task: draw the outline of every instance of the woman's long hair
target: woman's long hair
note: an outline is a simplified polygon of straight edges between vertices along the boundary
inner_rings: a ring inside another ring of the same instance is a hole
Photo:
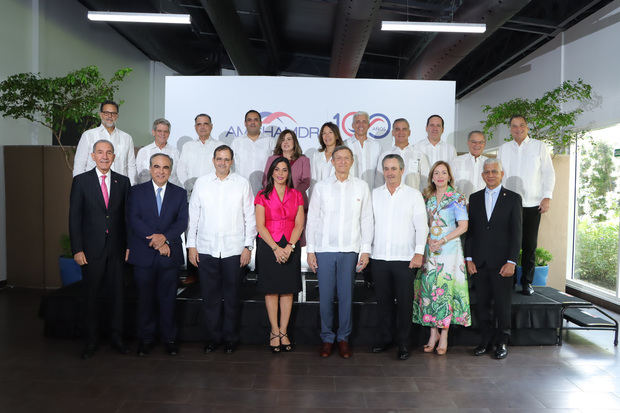
[[[286,186],[289,188],[293,188],[293,184],[291,168],[290,163],[288,159],[282,156],[280,156],[273,160],[269,168],[267,178],[267,182],[263,190],[263,193],[266,199],[269,199],[269,195],[270,195],[274,188],[274,184],[273,175],[275,169],[278,164],[284,162],[288,169],[288,174],[286,182]]]
[[[281,146],[286,135],[291,134],[294,144],[292,159],[293,161],[299,158],[302,154],[302,150],[297,138],[295,132],[289,129],[284,129],[279,135],[277,139],[273,154],[283,156],[283,151]]]
[[[432,167],[429,173],[428,179],[428,183],[427,187],[423,190],[423,195],[425,199],[429,199],[436,191],[436,186],[432,179],[433,178],[433,174],[435,170],[438,166],[443,165],[447,168],[447,170],[449,177],[448,186],[454,186],[454,178],[450,166],[447,162],[443,161],[437,161]]]
[[[321,126],[318,137],[321,148],[318,149],[319,152],[324,152],[327,147],[323,140],[322,135],[323,130],[327,127],[332,130],[335,136],[335,147],[339,146],[344,145],[344,143],[337,125],[331,122],[326,122]]]

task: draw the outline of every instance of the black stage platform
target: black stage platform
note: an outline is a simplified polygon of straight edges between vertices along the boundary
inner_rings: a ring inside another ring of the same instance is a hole
[[[515,292],[512,298],[512,330],[511,345],[558,345],[558,333],[562,323],[562,303],[549,297],[550,287],[535,287],[536,293],[528,297]],[[73,338],[81,336],[80,314],[82,310],[81,281],[47,294],[41,300],[40,315],[44,320],[44,334],[49,337]],[[319,344],[320,325],[317,281],[314,274],[304,274],[305,289],[295,298],[289,331],[297,344]],[[256,292],[254,275],[250,274],[244,281],[242,290],[241,333],[241,343],[262,344],[267,342],[268,324],[263,296]],[[355,345],[364,346],[373,344],[375,327],[377,322],[375,293],[359,279],[354,287],[353,332],[350,342]],[[204,339],[202,324],[201,299],[198,284],[178,289],[177,304],[178,336],[180,341],[200,341]],[[454,326],[450,332],[450,345],[477,345],[479,338],[474,317],[473,326],[469,328]],[[132,283],[128,282],[126,290],[125,330],[127,337],[133,337],[135,330],[136,293]],[[412,331],[412,345],[423,345],[428,336],[427,328],[416,325]],[[475,316],[475,291],[470,291],[472,311]]]

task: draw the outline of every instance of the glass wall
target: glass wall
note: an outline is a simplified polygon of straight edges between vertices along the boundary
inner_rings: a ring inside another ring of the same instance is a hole
[[[601,296],[614,296],[617,300],[620,296],[619,275],[619,251],[620,237],[619,233],[620,213],[620,124],[613,127],[590,132],[591,139],[584,139],[577,144],[576,152],[575,220],[573,263],[573,280],[600,292]]]

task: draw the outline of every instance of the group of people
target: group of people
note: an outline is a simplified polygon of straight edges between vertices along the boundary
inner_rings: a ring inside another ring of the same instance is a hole
[[[473,352],[481,356],[495,347],[495,358],[506,358],[510,328],[510,302],[516,261],[522,247],[522,292],[531,296],[536,242],[541,213],[548,211],[555,177],[547,146],[529,138],[526,118],[516,114],[510,121],[511,140],[500,147],[497,158],[484,158],[485,136],[477,130],[468,134],[468,153],[457,157],[453,146],[441,140],[444,120],[437,114],[427,118],[427,138],[415,145],[409,144],[410,126],[406,118],[393,121],[394,146],[387,151],[368,136],[369,114],[359,111],[353,118],[354,136],[343,141],[337,126],[327,121],[320,129],[318,151],[306,158],[293,131],[284,129],[276,140],[262,135],[260,113],[252,109],[245,114],[246,134],[225,145],[211,137],[212,119],[204,113],[195,117],[196,140],[186,143],[179,153],[167,143],[171,123],[159,118],[153,124],[154,143],[141,148],[134,159],[132,137],[117,129],[118,104],[107,100],[100,107],[101,126],[84,132],[76,152],[70,207],[70,234],[74,258],[83,269],[86,310],[86,345],[81,357],[93,357],[99,341],[99,295],[103,292],[109,304],[110,342],[121,354],[130,352],[122,340],[123,260],[133,265],[138,295],[138,355],[148,355],[158,338],[169,355],[178,354],[174,309],[178,271],[183,262],[183,232],[186,237],[188,261],[198,269],[206,333],[205,354],[223,345],[225,353],[233,353],[238,345],[239,289],[256,245],[257,290],[263,293],[270,326],[268,344],[274,354],[295,349],[288,330],[294,294],[301,290],[301,247],[306,246],[308,267],[317,274],[320,298],[320,357],[328,357],[336,346],[341,357],[351,358],[352,302],[355,273],[363,272],[374,284],[378,306],[377,342],[370,351],[381,352],[396,344],[398,359],[407,360],[412,322],[431,328],[424,352],[446,354],[450,325],[472,325],[467,272],[477,293],[477,317],[481,330],[481,343]],[[337,296],[338,328],[334,329],[334,300]]]

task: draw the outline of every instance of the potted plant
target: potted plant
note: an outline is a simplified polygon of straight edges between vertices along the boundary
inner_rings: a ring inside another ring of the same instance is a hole
[[[94,115],[100,103],[107,99],[112,99],[114,94],[119,89],[119,84],[132,69],[124,68],[115,72],[109,80],[104,79],[96,66],[87,66],[61,77],[43,77],[39,74],[29,73],[21,73],[10,76],[0,83],[0,114],[4,117],[10,117],[16,119],[25,119],[44,126],[52,131],[53,136],[65,154],[65,161],[68,168],[72,170],[70,154],[63,145],[61,138],[67,122],[70,121],[88,126],[97,121]]]
[[[62,285],[63,287],[81,280],[82,278],[82,274],[80,266],[75,261],[71,250],[70,237],[66,234],[62,234],[60,239],[61,253],[59,257],[59,265]]]
[[[498,127],[506,128],[512,115],[519,114],[525,116],[528,123],[530,137],[544,142],[554,149],[557,153],[567,148],[585,135],[586,131],[575,127],[576,118],[584,111],[583,107],[593,102],[592,93],[592,87],[579,78],[576,82],[568,80],[556,88],[545,93],[539,98],[533,100],[522,98],[515,98],[494,106],[482,105],[483,112],[487,117],[481,123],[487,140],[492,140]],[[574,110],[565,110],[565,106],[574,107]]]
[[[549,269],[548,263],[552,261],[553,257],[551,253],[547,250],[543,248],[537,247],[535,253],[535,264],[534,279],[532,285],[537,286],[545,286],[547,281]],[[516,269],[515,274],[517,278],[517,284],[520,284],[522,273],[521,258],[522,260],[522,249],[519,254],[517,265]]]

